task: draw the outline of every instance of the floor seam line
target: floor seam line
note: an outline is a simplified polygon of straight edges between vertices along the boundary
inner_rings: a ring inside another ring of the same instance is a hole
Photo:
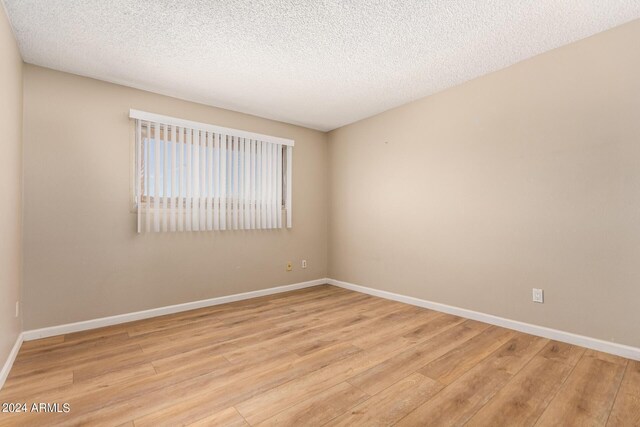
[[[570,372],[567,376],[561,383],[557,390],[549,401],[549,402],[540,413],[536,419],[532,426],[536,426],[541,417],[542,417],[548,408],[558,395],[562,389],[564,385],[569,379],[577,366],[584,357],[586,350],[571,368]]]
[[[622,375],[621,380],[617,387],[615,395],[610,408],[608,412],[607,419],[604,424],[604,426],[608,426],[609,420],[619,394],[627,372],[629,364],[629,362],[627,359],[625,366],[625,368]]]

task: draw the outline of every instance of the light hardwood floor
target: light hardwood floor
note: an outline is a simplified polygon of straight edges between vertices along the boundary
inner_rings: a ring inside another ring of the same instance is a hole
[[[0,413],[0,425],[133,425],[137,426],[212,425],[238,426],[255,425],[389,425],[416,426],[429,425],[512,426],[517,425],[640,426],[640,363],[617,357],[436,312],[324,285],[311,288],[94,330],[24,343],[0,397],[0,402],[29,403],[69,403],[70,413]]]

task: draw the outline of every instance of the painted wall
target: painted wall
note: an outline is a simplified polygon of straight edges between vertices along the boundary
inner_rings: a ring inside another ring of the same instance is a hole
[[[20,298],[22,260],[22,114],[23,92],[23,63],[4,10],[0,5],[0,127],[2,134],[0,141],[0,369],[5,362],[21,331],[21,319],[15,316],[15,304]]]
[[[631,23],[547,53],[467,83],[329,133],[330,196],[329,276],[335,279],[640,347],[640,94],[640,20]],[[546,300],[544,304],[531,303],[531,289],[544,288]]]
[[[29,65],[24,67],[24,270],[25,330],[327,277],[639,347],[640,301],[640,226],[640,56],[635,42],[640,39],[639,20],[332,132],[328,134]],[[135,214],[129,211],[133,127],[127,116],[129,107],[295,139],[294,178],[294,228],[290,230],[136,235]],[[532,287],[545,289],[545,305],[531,303]],[[298,261],[308,259],[310,268],[301,271]],[[294,272],[285,272],[286,261],[294,261]]]
[[[326,133],[189,102],[43,68],[27,65],[25,69],[24,116],[24,187],[24,253],[25,329],[44,327],[300,282],[325,277],[327,272],[328,201]],[[136,215],[130,211],[130,177],[132,160],[133,122],[127,118],[130,108],[294,139],[293,199],[294,227],[290,230],[242,231],[136,234]],[[294,261],[294,272],[286,272],[286,261]],[[300,259],[308,259],[308,269],[300,269]]]

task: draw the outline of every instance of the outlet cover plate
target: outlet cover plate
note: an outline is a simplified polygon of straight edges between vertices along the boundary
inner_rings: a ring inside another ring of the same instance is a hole
[[[540,303],[544,303],[544,291],[541,289],[533,288],[532,293],[532,298],[533,302]]]

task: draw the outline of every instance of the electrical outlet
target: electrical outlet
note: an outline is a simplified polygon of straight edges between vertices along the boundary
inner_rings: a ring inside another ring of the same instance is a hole
[[[15,308],[15,317],[19,317],[19,310],[20,308],[19,301],[16,301]]]
[[[301,265],[302,268],[305,269],[307,268],[307,260],[302,260]]]
[[[533,302],[540,303],[544,303],[544,291],[541,289],[533,288],[532,293],[532,298]]]
[[[288,262],[286,267],[286,271],[292,271],[293,267],[293,266],[292,262]]]

